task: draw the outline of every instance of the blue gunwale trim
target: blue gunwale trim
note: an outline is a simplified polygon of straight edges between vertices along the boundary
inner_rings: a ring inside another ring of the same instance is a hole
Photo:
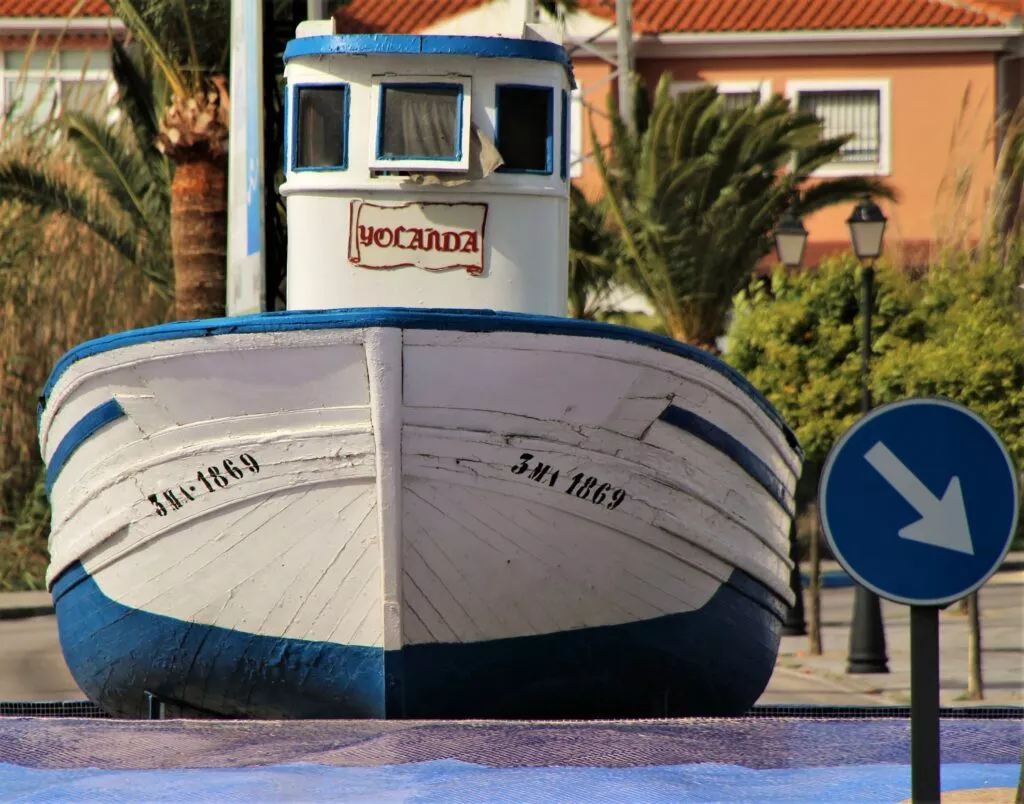
[[[802,455],[798,440],[776,409],[743,375],[720,359],[696,347],[656,334],[615,324],[543,315],[475,309],[390,308],[377,307],[325,310],[297,310],[260,313],[234,317],[174,322],[110,335],[80,344],[62,356],[53,369],[41,395],[40,416],[55,385],[66,370],[77,361],[93,355],[142,343],[229,334],[379,327],[476,332],[516,332],[600,338],[638,344],[688,359],[720,374],[749,396],[779,428],[792,448]]]
[[[501,96],[503,90],[510,89],[523,89],[546,93],[546,122],[545,145],[546,151],[545,168],[539,169],[508,168],[503,165],[497,168],[497,172],[510,174],[529,175],[552,175],[554,170],[554,89],[549,86],[533,84],[511,83],[509,84],[497,84],[495,88],[495,127],[496,138],[495,142],[500,152],[501,146],[501,113],[502,109]]]
[[[495,37],[398,34],[350,34],[303,37],[289,41],[284,52],[284,63],[303,56],[344,55],[411,55],[468,56],[486,58],[507,58],[554,62],[564,68],[571,86],[575,86],[571,61],[563,46],[551,42]]]
[[[689,411],[674,405],[669,405],[659,417],[661,421],[690,433],[704,441],[729,457],[769,493],[790,516],[794,516],[794,501],[783,483],[769,466],[739,440],[713,423]]]
[[[286,103],[288,113],[294,116],[289,130],[286,134],[286,148],[290,144],[290,170],[294,172],[309,172],[346,171],[348,167],[348,148],[350,121],[350,84],[343,82],[335,83],[301,83],[292,85],[291,89],[286,95],[286,99],[294,94],[296,103]],[[341,90],[343,94],[343,121],[341,134],[342,146],[342,160],[340,164],[320,166],[302,166],[298,164],[298,150],[303,131],[300,118],[301,107],[300,94],[303,89],[318,89]],[[287,139],[294,131],[294,139]],[[286,169],[289,163],[286,160]]]
[[[61,440],[48,463],[46,473],[46,490],[48,497],[56,480],[64,466],[78,447],[103,427],[125,415],[123,408],[116,400],[109,400],[91,410],[70,428]]]

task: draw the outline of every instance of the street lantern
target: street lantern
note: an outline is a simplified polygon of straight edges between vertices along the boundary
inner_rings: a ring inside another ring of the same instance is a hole
[[[854,209],[847,221],[855,254],[862,263],[862,320],[863,324],[861,374],[862,414],[867,415],[872,406],[870,387],[871,325],[873,310],[874,261],[880,256],[887,220],[882,210],[866,195]],[[855,591],[848,656],[847,673],[888,673],[885,637],[880,602],[876,594],[858,584]]]
[[[797,268],[801,265],[808,237],[808,233],[796,209],[796,205],[792,204],[782,216],[775,230],[775,237],[776,251],[780,262],[788,268]]]
[[[865,196],[862,200],[854,209],[847,221],[854,251],[859,260],[863,262],[876,260],[881,254],[883,241],[887,220],[879,206],[872,201],[870,197]]]
[[[774,231],[776,251],[779,260],[786,268],[795,269],[801,266],[808,237],[808,233],[797,210],[795,198],[780,219]],[[782,627],[781,634],[789,636],[801,636],[807,634],[802,591],[802,578],[799,567],[799,554],[794,520],[791,524],[789,539],[789,554],[793,564],[791,571],[790,584],[795,600],[794,605],[787,608]]]

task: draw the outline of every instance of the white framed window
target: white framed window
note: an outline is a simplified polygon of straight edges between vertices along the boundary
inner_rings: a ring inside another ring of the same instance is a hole
[[[51,116],[69,110],[83,110],[98,113],[109,110],[116,95],[116,87],[112,78],[110,51],[104,48],[71,49],[55,52],[45,47],[31,51],[22,48],[5,50],[0,53],[0,110],[6,115],[16,108],[22,113],[29,114],[34,123],[42,123]]]
[[[345,83],[332,84],[298,84],[293,87],[294,100],[291,105],[294,115],[290,130],[296,133],[292,149],[291,170],[304,171],[346,170],[348,166],[348,143],[350,86]]]
[[[584,105],[580,88],[573,88],[570,93],[569,120],[569,174],[571,178],[578,178],[582,176],[583,172],[584,153],[583,142]]]
[[[672,82],[669,89],[673,96],[712,86],[716,88],[724,106],[728,110],[740,108],[748,103],[765,103],[772,96],[772,82],[768,79],[734,80],[717,82],[695,81],[682,81]]]
[[[373,76],[371,97],[371,120],[376,121],[376,131],[370,142],[370,169],[379,171],[467,171],[469,166],[471,83],[467,76]]]
[[[800,80],[787,82],[786,94],[795,109],[816,115],[822,122],[823,136],[827,138],[846,136],[852,136],[842,150],[840,159],[819,169],[814,175],[829,176],[848,176],[861,175],[888,176],[891,170],[892,136],[891,100],[891,83],[888,79],[852,80]]]
[[[496,145],[504,161],[497,171],[508,173],[530,173],[551,175],[554,169],[554,91],[552,87],[521,84],[497,84],[495,90],[495,110]]]

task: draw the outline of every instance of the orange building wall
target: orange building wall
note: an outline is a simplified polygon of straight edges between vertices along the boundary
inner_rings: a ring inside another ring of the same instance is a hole
[[[922,245],[945,238],[978,235],[994,173],[996,154],[993,128],[997,113],[996,60],[992,53],[964,54],[896,55],[853,57],[786,57],[683,60],[638,60],[638,68],[652,92],[662,72],[668,70],[675,80],[732,81],[771,81],[772,93],[784,94],[787,81],[798,79],[860,79],[887,78],[891,81],[892,149],[891,173],[885,178],[899,193],[899,203],[882,203],[890,222],[886,237],[887,246],[919,252]],[[826,252],[848,248],[846,220],[852,204],[821,211],[804,222],[810,233],[808,261]],[[591,59],[576,62],[576,78],[582,87],[608,73],[608,67]],[[588,164],[582,181],[589,192],[599,188],[595,171]],[[588,96],[587,101],[603,109],[605,101],[596,92]],[[589,152],[589,133],[585,131],[584,152]],[[615,91],[614,81],[605,90]],[[599,136],[608,136],[600,126]],[[957,190],[967,186],[966,194]]]

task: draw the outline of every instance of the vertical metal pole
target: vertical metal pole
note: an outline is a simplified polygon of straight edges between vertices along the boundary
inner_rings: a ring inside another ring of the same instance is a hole
[[[932,804],[940,801],[940,742],[939,719],[939,644],[938,607],[911,606],[911,746],[912,798],[913,804]]]
[[[807,633],[806,626],[801,574],[798,560],[799,554],[797,539],[796,520],[795,516],[790,526],[789,541],[789,554],[793,564],[790,576],[790,586],[795,598],[794,604],[787,609],[782,626],[781,633],[788,636],[802,636]]]
[[[861,367],[862,389],[861,411],[863,416],[870,412],[872,405],[870,386],[870,371],[871,341],[872,334],[871,325],[873,314],[873,293],[874,267],[870,265],[865,265],[862,272],[862,308],[863,312],[862,331],[862,363]]]
[[[808,604],[809,652],[813,655],[822,655],[821,618],[820,590],[821,586],[820,575],[820,545],[821,537],[819,519],[816,514],[812,521],[812,528],[810,546],[810,576]]]
[[[854,611],[852,617],[847,669],[847,673],[888,673],[886,647],[880,600],[874,593],[858,585],[855,591]],[[861,408],[864,415],[870,412],[872,404],[870,386],[871,324],[873,313],[873,291],[874,269],[873,265],[865,265],[862,272],[862,307],[863,315],[861,376],[862,380],[862,391]]]
[[[637,134],[634,104],[634,84],[635,62],[633,49],[632,18],[632,0],[616,0],[617,51],[618,89],[618,99],[619,113],[623,120],[628,131],[633,135]]]
[[[307,9],[306,20],[322,20],[328,18],[327,9],[327,0],[307,0]]]

